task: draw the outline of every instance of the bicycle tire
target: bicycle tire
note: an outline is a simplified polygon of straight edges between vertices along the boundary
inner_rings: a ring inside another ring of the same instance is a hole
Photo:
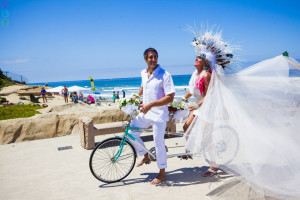
[[[134,167],[136,160],[136,152],[132,144],[127,141],[125,142],[122,153],[116,162],[112,162],[112,159],[119,148],[120,144],[123,140],[120,138],[111,138],[104,140],[96,146],[92,152],[90,157],[89,164],[90,170],[94,177],[99,180],[103,182],[110,183],[118,182],[125,178],[130,174]]]
[[[213,141],[207,142],[205,142],[209,144],[203,144],[203,154],[205,159],[210,165],[212,160],[217,165],[221,167],[222,166],[227,165],[233,161],[237,154],[239,149],[239,141],[238,136],[235,130],[232,128],[228,126],[224,125],[220,125],[215,128],[210,137],[211,137]],[[215,154],[213,155],[215,159],[211,159],[211,149],[213,149]],[[213,144],[213,148],[209,148],[208,146],[211,146],[210,142],[214,143]]]

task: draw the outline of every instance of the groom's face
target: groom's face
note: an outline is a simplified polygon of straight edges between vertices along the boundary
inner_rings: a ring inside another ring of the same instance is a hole
[[[148,51],[148,56],[144,58],[146,63],[147,63],[148,67],[156,67],[158,59],[156,52],[150,51],[149,53]]]

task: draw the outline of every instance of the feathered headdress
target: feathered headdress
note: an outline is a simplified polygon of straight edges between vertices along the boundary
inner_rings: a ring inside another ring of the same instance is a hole
[[[193,34],[194,33],[195,37],[191,44],[194,48],[196,52],[197,56],[200,56],[210,61],[212,67],[216,64],[221,65],[224,69],[226,65],[230,63],[233,57],[232,53],[233,49],[229,43],[223,41],[222,36],[222,32],[220,31],[213,32],[212,28],[210,30],[203,33],[198,34],[194,31],[192,30]]]

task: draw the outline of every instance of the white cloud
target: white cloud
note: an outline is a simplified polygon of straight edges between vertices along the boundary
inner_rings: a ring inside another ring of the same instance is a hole
[[[21,59],[9,60],[0,60],[0,64],[12,64],[23,63],[28,62],[32,59],[26,58],[25,59]]]

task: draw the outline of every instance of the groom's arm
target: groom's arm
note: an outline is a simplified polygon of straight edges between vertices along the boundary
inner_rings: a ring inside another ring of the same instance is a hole
[[[143,87],[140,87],[139,91],[138,91],[137,95],[142,96],[143,94]],[[136,100],[136,97],[134,96],[133,95],[131,99],[134,101]]]
[[[140,87],[140,88],[137,94],[140,96],[144,95],[143,94],[143,87]]]
[[[153,107],[163,106],[168,104],[172,102],[173,102],[175,94],[176,93],[173,93],[169,94],[162,98],[156,101],[146,104],[142,104],[141,107],[140,111],[145,114]]]

